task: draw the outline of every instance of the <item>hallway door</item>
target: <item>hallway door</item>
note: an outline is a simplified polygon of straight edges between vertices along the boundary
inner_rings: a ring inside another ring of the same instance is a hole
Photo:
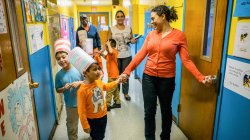
[[[105,45],[107,38],[108,31],[109,21],[109,17],[108,13],[102,13],[104,12],[98,13],[99,12],[95,13],[97,12],[93,13],[83,13],[87,15],[89,20],[97,29],[101,39],[101,44],[104,45]]]
[[[53,88],[53,84],[54,82],[52,76],[51,62],[50,49],[49,45],[45,45],[45,35],[47,35],[45,27],[45,23],[37,22],[34,24],[26,24],[26,22],[24,22],[26,26],[26,34],[28,45],[30,50],[28,54],[30,67],[31,77],[33,81],[39,83],[39,87],[33,90],[34,94],[34,103],[36,111],[36,115],[40,140],[46,140],[50,139],[51,135],[52,135],[55,128],[57,114],[56,116],[55,97]],[[23,13],[25,13],[25,11],[23,8]],[[43,46],[39,45],[43,44]],[[22,3],[24,2],[23,0]]]
[[[187,38],[189,53],[190,57],[196,65],[200,72],[206,75],[216,75],[220,68],[221,61],[221,57],[224,38],[224,32],[226,17],[227,1],[217,0],[211,0],[210,6],[208,6],[208,15],[206,15],[206,6],[209,5],[206,0],[186,0],[185,23],[185,34]],[[179,126],[184,133],[189,139],[194,140],[211,140],[213,135],[213,131],[215,114],[217,99],[218,94],[216,93],[215,86],[209,87],[209,88],[197,82],[197,81],[184,67],[182,71],[181,94],[180,100],[181,108],[179,114]],[[208,49],[203,50],[203,44],[207,46],[211,46],[212,50]],[[207,41],[204,42],[203,37],[206,31],[208,34],[204,39],[207,38]],[[210,21],[205,24],[205,16]],[[204,30],[204,25],[211,26]],[[210,53],[210,57],[206,57],[204,56]]]

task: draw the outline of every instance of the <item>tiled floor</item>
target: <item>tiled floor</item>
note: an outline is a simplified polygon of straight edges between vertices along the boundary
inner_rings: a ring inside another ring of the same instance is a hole
[[[144,114],[142,94],[141,83],[137,80],[133,79],[133,77],[131,73],[130,84],[130,89],[129,93],[131,97],[131,101],[126,101],[123,96],[121,96],[122,106],[120,109],[114,109],[109,112],[108,113],[108,121],[106,129],[106,133],[105,140],[144,140]],[[68,139],[67,135],[66,124],[66,116],[65,109],[63,109],[62,115],[54,135],[53,139],[56,140],[64,140]],[[178,127],[173,123],[172,128],[171,136],[171,140],[187,140],[186,136],[182,133]],[[160,140],[159,136],[161,131],[161,119],[159,106],[158,106],[156,118],[156,140]],[[79,122],[78,133],[78,139],[81,140],[87,140],[89,139],[89,135],[83,132],[82,128],[80,123]],[[108,77],[104,77],[105,80]]]

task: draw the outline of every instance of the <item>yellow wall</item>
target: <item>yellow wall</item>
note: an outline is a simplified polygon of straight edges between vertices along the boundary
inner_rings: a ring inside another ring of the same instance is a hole
[[[171,7],[174,6],[177,12],[178,18],[178,20],[174,22],[173,21],[170,25],[174,28],[181,30],[182,30],[183,24],[183,14],[184,4],[184,0],[169,0],[166,4],[166,5]]]
[[[74,18],[74,28],[76,31],[77,27],[77,22],[78,24],[77,15],[77,5],[73,3],[71,6],[58,6],[58,13],[66,16]]]
[[[231,26],[230,28],[229,39],[228,54],[231,55],[233,54],[234,45],[235,37],[237,22],[248,22],[249,24],[250,20],[249,18],[247,19],[237,17],[233,17],[233,13],[232,15]],[[234,7],[233,9],[235,10],[236,1],[234,1]],[[234,11],[233,12],[234,14]]]

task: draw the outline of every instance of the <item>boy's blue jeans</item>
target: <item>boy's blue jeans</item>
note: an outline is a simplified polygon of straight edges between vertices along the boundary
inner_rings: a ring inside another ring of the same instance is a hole
[[[144,103],[144,111],[145,131],[145,136],[146,140],[155,140],[155,128],[156,130],[155,121],[155,117],[157,106],[157,97],[158,97],[160,105],[161,111],[162,125],[161,140],[170,140],[170,136],[172,121],[172,110],[171,106],[172,98],[175,87],[175,78],[162,78],[158,77],[150,76],[144,73],[143,75],[142,84],[143,95]]]

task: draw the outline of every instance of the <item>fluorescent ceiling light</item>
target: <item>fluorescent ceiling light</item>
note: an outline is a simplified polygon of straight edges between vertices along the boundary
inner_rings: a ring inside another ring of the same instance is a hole
[[[94,0],[93,2],[92,0],[92,4],[95,5],[99,4],[99,1]]]

